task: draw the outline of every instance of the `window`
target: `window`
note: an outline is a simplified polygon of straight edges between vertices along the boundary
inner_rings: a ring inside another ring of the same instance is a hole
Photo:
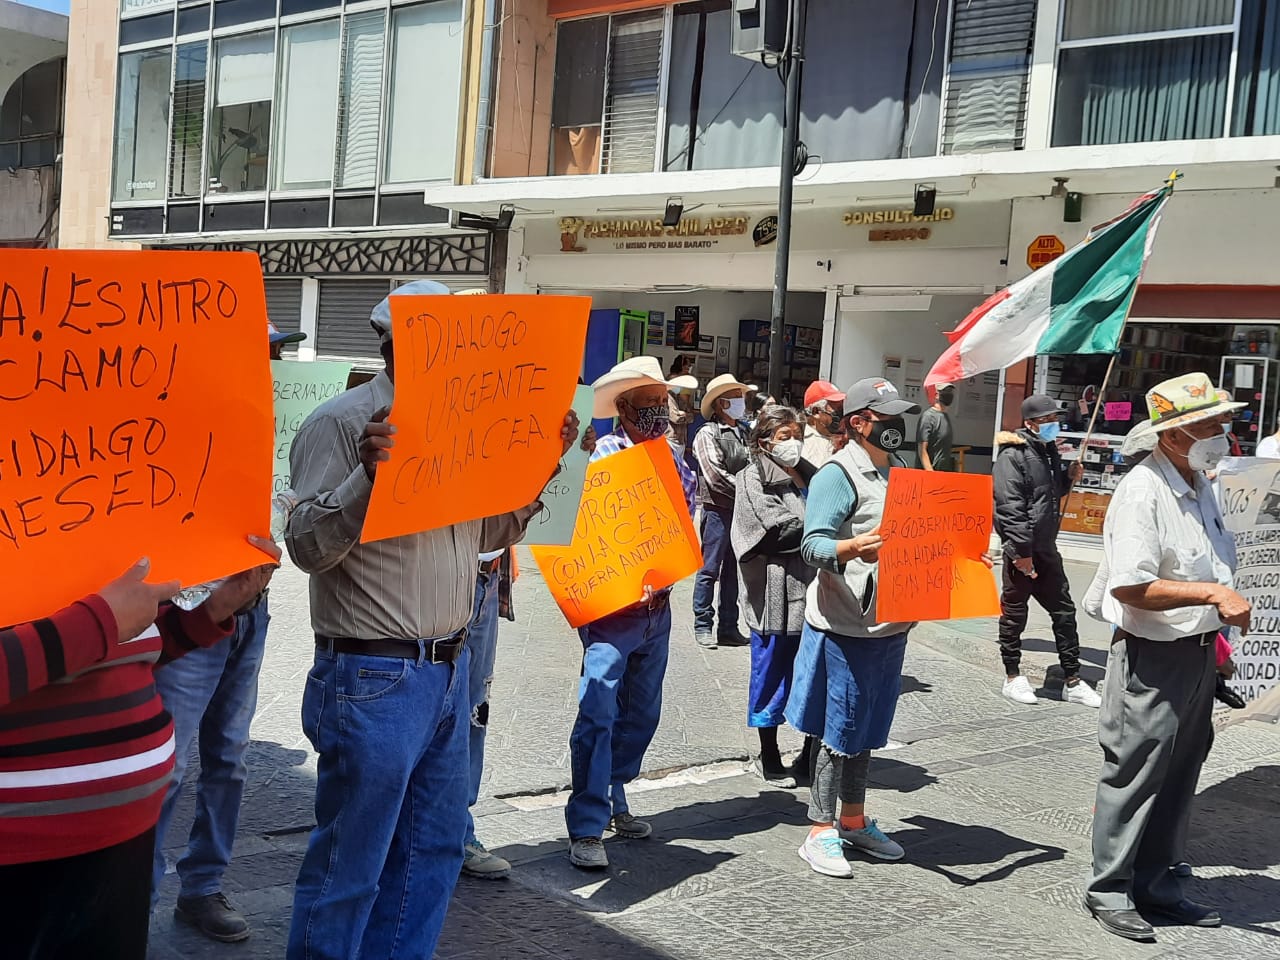
[[[601,170],[607,173],[628,173],[649,172],[654,170],[665,25],[665,12],[659,11],[612,17],[610,53],[601,150]]]
[[[1233,100],[1232,136],[1280,135],[1280,4],[1266,0],[1242,0],[1236,81]]]
[[[1087,145],[1224,136],[1234,32],[1235,0],[1135,0],[1123,4],[1107,0],[1066,0],[1063,15],[1052,145]]]
[[[204,137],[204,119],[207,71],[207,44],[202,42],[177,46],[175,59],[172,130],[171,137],[169,194],[171,198],[197,198],[201,192]]]
[[[965,153],[1023,149],[1027,103],[1027,86],[1036,21],[1036,0],[969,0],[954,7],[949,71],[942,138],[942,153]]]
[[[600,173],[600,135],[603,116],[605,78],[609,32],[609,17],[598,17],[561,23],[557,33],[555,76],[552,110],[552,174],[557,175],[575,175]]]
[[[385,182],[394,183],[452,179],[455,170],[462,55],[462,0],[439,0],[395,10],[392,24],[392,59],[385,170]]]
[[[372,187],[376,183],[384,56],[385,13],[377,13],[347,17],[342,58],[342,84],[338,102],[339,118],[336,186],[340,188]]]
[[[169,117],[172,50],[167,47],[160,50],[127,54],[121,57],[118,82],[113,200],[162,200],[165,193],[165,175],[169,134]]]
[[[53,165],[60,149],[65,60],[53,59],[30,68],[12,84],[0,102],[0,167],[36,167]]]
[[[240,193],[266,190],[271,128],[272,91],[274,86],[274,38],[270,32],[218,40],[215,46],[216,80],[208,137],[208,193]]]
[[[327,188],[332,184],[338,91],[339,51],[339,21],[335,19],[287,28],[281,32],[280,65],[280,101],[274,163],[274,187],[281,190]]]

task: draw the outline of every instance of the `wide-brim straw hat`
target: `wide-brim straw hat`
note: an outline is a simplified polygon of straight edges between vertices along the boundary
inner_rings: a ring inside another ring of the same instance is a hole
[[[1166,380],[1147,391],[1146,400],[1151,431],[1156,433],[1212,418],[1241,409],[1248,404],[1224,400],[1206,373],[1194,372]]]
[[[665,388],[669,387],[668,381],[663,377],[660,363],[655,356],[639,356],[623,360],[594,382],[593,418],[612,418],[616,416],[616,398],[631,390],[648,385],[659,385]]]
[[[711,419],[715,406],[715,402],[726,393],[735,390],[747,391],[752,388],[740,382],[731,374],[724,374],[714,378],[708,383],[706,392],[701,402],[701,413],[706,419]]]

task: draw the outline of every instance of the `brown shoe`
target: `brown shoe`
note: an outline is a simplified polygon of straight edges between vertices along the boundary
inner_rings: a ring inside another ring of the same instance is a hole
[[[249,938],[251,930],[244,916],[231,906],[223,893],[197,897],[179,897],[174,912],[175,919],[194,927],[207,937],[213,940],[226,943],[239,942]]]

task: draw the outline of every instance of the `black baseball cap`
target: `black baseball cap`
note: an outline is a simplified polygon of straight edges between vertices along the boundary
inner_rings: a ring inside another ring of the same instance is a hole
[[[857,382],[845,391],[844,411],[846,415],[869,409],[882,414],[893,416],[911,413],[919,413],[919,406],[901,398],[895,386],[882,378],[867,378]]]
[[[1033,395],[1025,398],[1021,405],[1021,415],[1023,420],[1033,420],[1048,416],[1062,414],[1062,408],[1058,401],[1045,395]]]

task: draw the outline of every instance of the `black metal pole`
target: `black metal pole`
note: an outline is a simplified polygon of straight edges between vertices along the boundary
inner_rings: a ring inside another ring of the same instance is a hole
[[[792,28],[784,61],[786,73],[785,106],[785,123],[781,154],[781,170],[778,212],[778,234],[770,336],[768,393],[781,402],[783,396],[783,377],[785,361],[784,329],[790,255],[795,154],[799,136],[801,85],[807,6],[807,0],[790,0]]]

